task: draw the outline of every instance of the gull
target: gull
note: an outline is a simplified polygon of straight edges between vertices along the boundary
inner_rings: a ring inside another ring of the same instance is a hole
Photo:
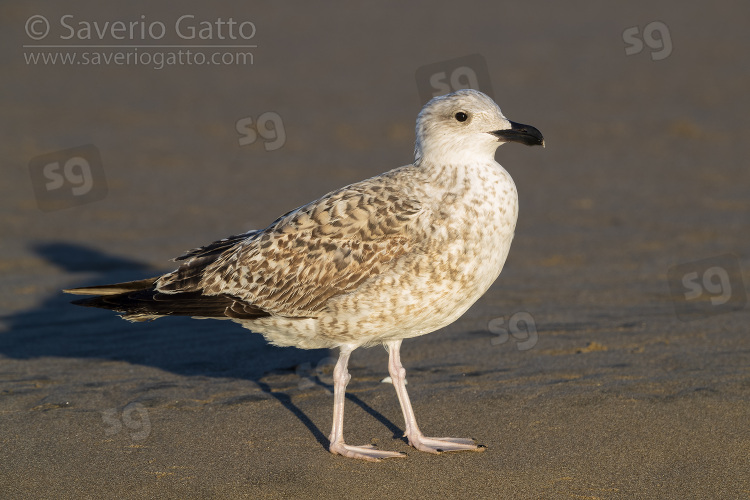
[[[263,336],[270,344],[308,349],[341,349],[334,371],[334,407],[329,452],[347,457],[373,461],[406,456],[399,452],[380,450],[371,445],[351,446],[343,438],[345,391],[350,378],[347,362],[355,348],[384,344],[389,354],[388,370],[405,419],[405,437],[416,450],[433,453],[486,449],[472,439],[425,437],[419,428],[406,388],[406,373],[399,356],[403,339],[424,335],[453,323],[488,290],[503,268],[514,234],[518,210],[517,190],[509,173],[493,159],[497,147],[507,142],[544,146],[544,137],[536,128],[507,120],[493,99],[476,90],[465,89],[431,99],[417,116],[415,162],[339,189],[281,216],[264,229],[248,231],[192,250],[173,260],[182,262],[175,271],[150,279],[64,291],[97,297],[77,300],[73,304],[109,309],[134,322],[151,320],[164,316],[230,319]]]

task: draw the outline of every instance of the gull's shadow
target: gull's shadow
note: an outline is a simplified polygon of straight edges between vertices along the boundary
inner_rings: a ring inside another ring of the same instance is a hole
[[[164,318],[155,322],[132,324],[121,320],[110,311],[76,307],[69,303],[73,297],[60,292],[47,297],[36,307],[0,318],[7,330],[0,333],[0,354],[16,359],[43,357],[92,358],[115,360],[155,367],[181,375],[238,378],[252,381],[265,393],[271,395],[305,425],[321,445],[327,448],[329,439],[295,403],[288,394],[272,389],[263,379],[269,372],[292,371],[302,363],[314,363],[329,355],[327,350],[306,350],[274,347],[266,343],[262,336],[251,332],[230,321],[198,321],[187,318]],[[40,243],[31,248],[36,254],[68,273],[87,273],[77,286],[83,286],[134,280],[157,275],[161,272],[140,261],[108,255],[97,250],[70,243]],[[396,425],[356,396],[347,393],[347,398],[396,434],[403,433]]]

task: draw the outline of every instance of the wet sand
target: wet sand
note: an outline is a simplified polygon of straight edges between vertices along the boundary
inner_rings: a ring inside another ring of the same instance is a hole
[[[375,9],[184,4],[170,9],[137,3],[124,7],[84,1],[68,7],[44,2],[1,6],[3,171],[0,226],[0,490],[4,498],[430,498],[750,498],[750,310],[740,299],[750,283],[748,132],[748,6],[742,2],[599,5],[594,3],[474,5],[392,5]],[[271,347],[259,336],[229,322],[166,318],[148,324],[129,324],[109,312],[72,307],[62,288],[142,278],[172,269],[169,259],[190,248],[272,222],[275,217],[330,190],[412,161],[414,121],[421,105],[417,68],[474,54],[483,55],[495,98],[509,119],[537,126],[546,137],[546,149],[504,145],[496,156],[517,182],[520,198],[519,224],[506,268],[488,293],[456,323],[434,334],[405,341],[402,353],[417,418],[426,435],[473,437],[488,447],[484,453],[423,454],[402,441],[403,421],[393,386],[385,384],[387,353],[378,347],[353,353],[344,431],[348,442],[407,452],[409,458],[369,464],[330,455],[326,450],[332,415],[331,352]],[[249,19],[257,26],[253,65],[173,67],[26,65],[24,27],[31,15],[45,15],[60,35],[59,17],[69,13],[74,21],[161,20],[168,26],[185,13],[200,19]],[[106,182],[96,181],[92,191],[99,199],[57,211],[29,170],[36,157],[91,144],[99,150]],[[730,294],[727,305],[698,308],[690,318],[677,317],[682,298],[669,287],[689,272],[708,273],[704,258],[715,268],[734,261],[740,271],[708,285]],[[268,133],[243,146],[237,122],[265,115]]]

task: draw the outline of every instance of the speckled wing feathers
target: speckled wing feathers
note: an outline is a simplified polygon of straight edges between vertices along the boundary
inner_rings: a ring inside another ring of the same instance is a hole
[[[256,234],[261,232],[261,230],[252,230],[245,233],[228,237],[211,243],[211,244],[196,248],[188,251],[184,254],[171,260],[176,261],[191,260],[195,258],[211,257],[218,255],[235,246],[239,243],[246,240]]]
[[[251,315],[260,310],[284,317],[314,317],[324,309],[327,301],[333,297],[353,291],[368,279],[379,274],[395,260],[412,249],[414,235],[404,229],[421,211],[421,204],[393,189],[389,175],[349,186],[282,216],[265,230],[249,232],[237,239],[229,238],[187,253],[179,259],[190,259],[177,270],[162,277],[157,284],[157,290],[164,293],[179,293],[201,291],[205,295],[229,295],[236,301],[226,312],[228,317],[240,318],[249,306]]]
[[[160,278],[158,284],[161,292],[168,293],[193,292],[202,290],[201,281],[206,267],[220,258],[222,254],[231,253],[239,244],[252,238],[257,234],[263,232],[260,230],[252,230],[245,233],[234,235],[188,251],[184,254],[171,260],[184,261],[176,271]]]

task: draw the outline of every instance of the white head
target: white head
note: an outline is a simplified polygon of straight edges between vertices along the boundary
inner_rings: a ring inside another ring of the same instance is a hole
[[[415,154],[416,162],[430,161],[449,162],[464,162],[472,160],[493,161],[495,151],[498,146],[506,142],[520,142],[527,145],[544,145],[543,136],[536,128],[512,122],[505,118],[496,103],[484,93],[470,89],[464,89],[446,95],[435,97],[424,106],[417,118]]]

